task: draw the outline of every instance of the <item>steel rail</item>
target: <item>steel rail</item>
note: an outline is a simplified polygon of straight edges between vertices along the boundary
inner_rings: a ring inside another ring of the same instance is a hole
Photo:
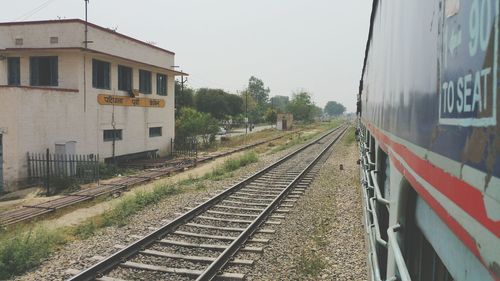
[[[288,160],[302,151],[316,143],[331,134],[342,128],[348,128],[345,124],[333,129],[304,145],[275,162],[253,174],[208,200],[163,226],[140,239],[130,244],[126,247],[118,251],[76,275],[68,279],[68,281],[88,281],[96,279],[103,275],[142,250],[186,223],[226,198],[233,193],[239,190],[249,182],[255,179]]]
[[[277,197],[262,212],[226,249],[196,280],[197,281],[213,280],[221,270],[231,259],[260,226],[263,222],[264,223],[273,211],[289,193],[293,188],[312,168],[322,157],[345,133],[348,127],[345,127],[334,140],[329,143],[294,179],[293,181],[289,183]]]

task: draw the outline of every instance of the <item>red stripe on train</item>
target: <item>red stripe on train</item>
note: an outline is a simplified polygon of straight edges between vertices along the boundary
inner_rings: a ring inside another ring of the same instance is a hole
[[[483,199],[483,193],[469,184],[446,172],[440,168],[421,158],[404,146],[392,140],[380,130],[371,124],[367,124],[373,134],[386,146],[390,146],[398,155],[402,157],[409,166],[421,177],[427,182],[457,205],[496,236],[500,238],[500,221],[494,221],[488,217]]]
[[[494,280],[499,281],[500,277],[496,276],[494,272],[490,269],[486,261],[482,257],[473,238],[446,210],[416,179],[402,164],[394,155],[389,155],[395,164],[396,168],[400,171],[419,194],[435,211],[438,215],[459,238],[470,251],[474,254],[487,270],[493,278]]]

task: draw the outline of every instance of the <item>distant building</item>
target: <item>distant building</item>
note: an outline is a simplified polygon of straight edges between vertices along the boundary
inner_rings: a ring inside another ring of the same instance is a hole
[[[289,113],[281,113],[277,114],[277,124],[276,126],[278,130],[284,130],[282,131],[290,130],[292,129],[293,123],[293,115]]]
[[[116,155],[121,155],[157,149],[160,154],[167,154],[170,148],[170,139],[174,137],[174,79],[176,75],[187,75],[173,70],[174,62],[174,53],[96,25],[77,19],[64,20],[0,23],[0,190],[12,190],[27,177],[27,152],[41,153],[48,148],[54,152],[56,145],[67,144],[70,152],[81,154],[99,154],[102,159]],[[87,38],[85,31],[88,26]]]

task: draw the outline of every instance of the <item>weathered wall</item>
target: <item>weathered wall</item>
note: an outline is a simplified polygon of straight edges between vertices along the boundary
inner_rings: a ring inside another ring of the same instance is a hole
[[[117,129],[123,129],[123,139],[116,142],[116,155],[132,153],[159,148],[161,154],[166,154],[170,147],[170,138],[174,138],[174,76],[168,76],[167,96],[157,96],[156,91],[156,73],[168,74],[166,69],[174,65],[174,53],[154,47],[115,32],[109,32],[91,24],[88,29],[89,51],[82,51],[85,25],[81,20],[64,20],[59,21],[24,23],[0,23],[0,50],[4,56],[15,56],[21,58],[21,87],[7,87],[7,60],[0,60],[0,130],[3,136],[5,190],[13,190],[16,186],[16,182],[27,177],[26,152],[42,152],[47,148],[54,150],[55,142],[76,141],[76,153],[82,154],[99,153],[102,159],[112,156],[112,142],[103,142],[103,130],[112,129],[112,117],[114,114]],[[139,96],[147,98],[164,99],[166,104],[165,108],[151,108],[99,105],[96,97],[100,94],[128,96],[128,93],[117,90],[118,79],[117,70],[118,63],[133,68],[133,89],[139,89],[139,68],[152,72],[152,94]],[[29,86],[29,56],[58,56],[58,86],[48,88]],[[92,88],[92,57],[111,63],[111,90],[102,90]],[[162,136],[149,138],[149,127],[162,127]],[[50,43],[50,37],[58,37],[58,43]],[[16,45],[17,38],[22,38],[24,44]]]

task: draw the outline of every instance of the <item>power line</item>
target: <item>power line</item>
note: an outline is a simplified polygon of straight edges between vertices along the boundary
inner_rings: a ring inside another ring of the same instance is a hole
[[[14,20],[15,21],[25,20],[28,19],[35,14],[47,7],[51,2],[56,1],[54,0],[47,0],[41,4],[33,9],[27,12]]]

